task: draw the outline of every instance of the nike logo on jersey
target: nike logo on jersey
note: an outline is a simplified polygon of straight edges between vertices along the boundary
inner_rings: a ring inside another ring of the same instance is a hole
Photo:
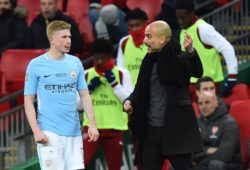
[[[45,78],[52,76],[52,74],[48,75],[44,75],[44,79]]]

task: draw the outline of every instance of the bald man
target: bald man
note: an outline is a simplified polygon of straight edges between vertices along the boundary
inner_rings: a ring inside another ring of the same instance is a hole
[[[148,48],[148,52],[143,60],[135,88],[131,95],[124,101],[124,111],[131,114],[130,125],[134,141],[136,150],[136,163],[142,163],[143,170],[161,170],[165,158],[169,159],[175,170],[187,170],[192,167],[191,160],[191,153],[202,151],[202,147],[200,135],[195,115],[190,97],[187,90],[189,82],[190,76],[199,77],[202,75],[203,71],[200,59],[192,45],[192,38],[186,33],[184,44],[186,52],[181,52],[181,46],[172,39],[172,32],[168,24],[163,21],[155,21],[147,26],[145,30],[145,35],[144,42]]]

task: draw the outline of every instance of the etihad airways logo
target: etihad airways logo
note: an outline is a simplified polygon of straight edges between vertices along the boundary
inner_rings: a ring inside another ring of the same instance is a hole
[[[74,91],[74,90],[76,87],[76,81],[75,83],[63,84],[54,84],[46,85],[44,86],[46,90],[51,91],[53,93],[65,93],[69,92]]]

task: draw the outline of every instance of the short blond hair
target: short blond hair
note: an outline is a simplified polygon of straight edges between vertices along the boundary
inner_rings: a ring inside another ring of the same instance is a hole
[[[61,30],[68,29],[70,30],[71,29],[71,25],[69,23],[62,21],[56,20],[52,22],[48,25],[46,31],[48,39],[49,38],[55,34],[56,32]]]

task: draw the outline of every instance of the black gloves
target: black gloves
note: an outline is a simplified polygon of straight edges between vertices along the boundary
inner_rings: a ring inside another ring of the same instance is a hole
[[[114,74],[111,70],[106,70],[108,71],[105,71],[104,75],[107,80],[112,87],[115,87],[118,83]],[[95,77],[89,82],[88,87],[89,91],[92,92],[101,84],[100,77]]]
[[[104,76],[105,76],[107,80],[113,88],[114,87],[118,84],[118,83],[114,74],[111,70],[107,70],[106,72],[105,70]]]
[[[88,86],[89,91],[92,92],[101,84],[100,77],[94,77],[90,82]]]

